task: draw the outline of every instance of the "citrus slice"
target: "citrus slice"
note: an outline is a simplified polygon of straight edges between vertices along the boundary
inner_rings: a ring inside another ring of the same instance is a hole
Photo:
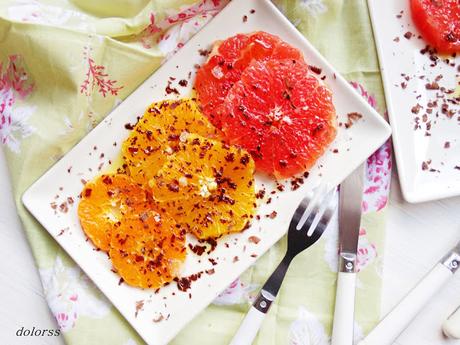
[[[133,286],[144,288],[158,288],[171,281],[178,275],[181,265],[184,261],[186,256],[185,239],[185,232],[170,217],[151,209],[144,212],[137,218],[124,218],[119,226],[114,229],[111,238],[109,255],[115,269],[125,282]]]
[[[94,180],[86,184],[81,194],[81,200],[78,207],[78,214],[81,225],[84,232],[97,248],[106,251],[109,249],[111,231],[120,224],[124,216],[129,215],[133,216],[137,214],[148,207],[149,202],[146,194],[143,189],[136,184],[129,176],[122,174],[116,174],[112,175],[102,175]]]
[[[129,136],[124,142],[122,146],[122,154],[127,166],[130,176],[138,183],[142,185],[148,182],[156,173],[160,169],[168,155],[173,153],[175,148],[181,140],[181,135],[191,132],[206,136],[212,137],[216,135],[216,130],[207,119],[203,116],[194,100],[190,99],[184,99],[175,101],[168,100],[152,104],[147,110],[144,115],[138,122]]]
[[[150,181],[153,193],[160,204],[173,218],[187,230],[200,239],[215,238],[227,233],[242,231],[250,222],[255,212],[254,171],[254,162],[250,156],[245,150],[194,134],[190,134],[174,155],[170,156],[155,178]]]
[[[424,39],[441,53],[451,53],[460,52],[460,2],[457,0],[410,0],[411,12],[413,20]]]
[[[230,143],[239,145],[249,151],[255,160],[257,168],[278,178],[288,177],[309,169],[322,154],[335,137],[336,133],[336,115],[331,92],[321,81],[316,78],[305,63],[290,59],[259,61],[255,60],[245,70],[240,79],[232,88],[227,95],[225,104],[227,109],[222,114],[223,133]]]
[[[303,60],[302,53],[297,49],[287,44],[278,37],[265,32],[256,32],[252,34],[240,34],[231,37],[223,41],[216,42],[214,46],[209,59],[198,71],[196,76],[195,87],[203,112],[218,129],[222,128],[220,113],[224,110],[223,105],[227,93],[240,78],[242,73],[249,64],[254,60],[265,60],[271,58],[280,59],[289,58],[299,60]]]

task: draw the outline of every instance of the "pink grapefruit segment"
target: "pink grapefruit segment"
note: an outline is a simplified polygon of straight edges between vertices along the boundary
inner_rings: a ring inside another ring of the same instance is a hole
[[[225,110],[221,115],[222,130],[229,141],[248,150],[254,157],[257,169],[280,178],[289,177],[309,169],[323,153],[336,136],[336,115],[331,92],[322,82],[315,77],[304,62],[292,59],[273,59],[266,61],[254,60],[243,72],[240,79],[227,94],[225,102]]]
[[[239,81],[243,72],[249,65],[253,61],[262,61],[274,58],[279,59],[286,59],[303,60],[302,53],[297,49],[284,42],[278,37],[265,32],[257,32],[250,34],[239,34],[222,41],[216,43],[209,59],[199,70],[196,77],[195,88],[204,113],[219,130],[222,126],[221,119],[221,114],[224,110],[224,101],[227,94],[234,84]]]

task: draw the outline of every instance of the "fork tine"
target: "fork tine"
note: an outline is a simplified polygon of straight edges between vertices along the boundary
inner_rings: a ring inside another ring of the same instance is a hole
[[[312,194],[310,191],[302,200],[299,204],[293,216],[291,221],[299,219],[299,223],[301,218],[305,213],[307,211],[312,208],[311,202],[312,198]]]
[[[322,219],[324,214],[329,207],[330,207],[332,200],[336,200],[335,199],[337,188],[335,187],[328,191],[328,192],[323,198],[320,202],[318,206],[318,210],[314,217],[313,221],[312,221],[307,233],[307,236],[312,236],[313,233]]]
[[[300,230],[306,222],[311,214],[316,212],[312,212],[316,206],[320,204],[322,199],[325,195],[328,187],[324,184],[320,184],[314,191],[312,196],[310,194],[305,197],[299,205],[295,213],[297,217],[294,219],[298,219],[298,216],[302,215],[299,220],[296,227],[297,230]],[[307,205],[304,204],[307,203]]]
[[[331,201],[329,201],[329,203],[326,207],[323,214],[320,219],[317,226],[314,229],[314,231],[311,236],[312,241],[316,242],[327,228],[332,218],[334,213],[337,206],[337,203],[331,203]]]

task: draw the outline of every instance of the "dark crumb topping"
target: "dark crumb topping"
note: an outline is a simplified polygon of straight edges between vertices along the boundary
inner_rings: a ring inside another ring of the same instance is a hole
[[[248,239],[248,241],[252,243],[257,244],[260,242],[260,238],[256,236],[250,236]]]
[[[277,217],[277,213],[276,211],[272,211],[271,213],[266,215],[267,218],[273,219]]]
[[[322,69],[316,66],[310,65],[308,66],[310,70],[316,74],[320,75],[322,73]]]
[[[180,92],[177,90],[178,89],[171,86],[172,85],[171,81],[168,81],[168,83],[165,89],[165,92],[167,95],[172,94],[180,95]]]
[[[256,198],[259,199],[263,199],[266,193],[265,189],[263,189],[259,190],[256,194]]]
[[[185,292],[189,289],[191,288],[191,286],[192,282],[197,281],[202,276],[203,272],[204,271],[199,272],[186,277],[178,278],[174,278],[175,283],[176,281],[177,287],[180,291]]]
[[[210,55],[211,51],[212,50],[206,49],[199,49],[198,51],[200,56],[206,57]]]
[[[364,116],[363,115],[357,112],[352,112],[347,114],[347,122],[345,123],[345,127],[348,128],[349,128],[360,119]]]
[[[188,245],[191,251],[197,255],[200,256],[206,251],[207,247],[206,246],[194,245],[190,244]]]
[[[161,313],[159,313],[158,316],[151,320],[155,323],[157,323],[163,321],[165,318],[163,314]]]
[[[144,305],[144,300],[139,300],[141,301],[136,301],[135,310],[135,317],[137,317],[140,310],[141,311],[143,309]]]

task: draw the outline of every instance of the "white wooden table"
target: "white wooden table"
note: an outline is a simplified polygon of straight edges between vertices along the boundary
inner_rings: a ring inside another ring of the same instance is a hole
[[[422,278],[445,252],[451,248],[460,238],[460,198],[456,198],[416,205],[407,204],[402,199],[397,181],[394,175],[390,205],[388,212],[387,239],[384,263],[384,288],[382,302],[384,314],[405,295],[418,280]],[[17,216],[11,194],[11,189],[3,152],[0,149],[0,327],[0,344],[11,345],[54,345],[63,344],[62,338],[19,338],[14,335],[17,329],[23,326],[27,328],[57,328],[46,304],[34,262]],[[460,341],[444,340],[440,328],[443,321],[460,303],[460,274],[458,274],[421,313],[400,337],[395,344],[400,345],[460,345]]]

